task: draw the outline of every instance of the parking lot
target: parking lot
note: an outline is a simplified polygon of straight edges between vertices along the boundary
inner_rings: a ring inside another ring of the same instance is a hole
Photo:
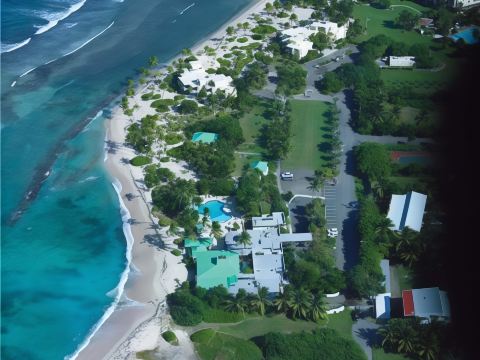
[[[337,191],[336,186],[327,184],[325,184],[324,189],[326,216],[327,228],[338,228],[337,218],[336,213],[336,193]]]

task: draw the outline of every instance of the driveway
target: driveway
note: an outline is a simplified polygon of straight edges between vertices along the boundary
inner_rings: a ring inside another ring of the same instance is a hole
[[[354,339],[360,346],[364,351],[367,356],[368,360],[372,360],[372,346],[377,342],[379,338],[377,334],[377,331],[380,326],[366,319],[360,319],[353,323],[352,328],[352,334]]]
[[[288,206],[289,208],[291,222],[293,233],[299,233],[308,232],[308,227],[309,223],[305,213],[305,209],[306,205],[312,201],[312,198],[297,197],[291,201]]]
[[[280,181],[280,191],[284,193],[291,191],[295,195],[322,195],[318,192],[313,192],[307,189],[310,184],[310,180],[314,177],[314,171],[309,169],[301,169],[295,170],[287,168],[283,168],[280,161],[280,165],[278,169],[278,175],[279,177],[281,172],[289,172],[293,173],[294,177],[292,181]]]

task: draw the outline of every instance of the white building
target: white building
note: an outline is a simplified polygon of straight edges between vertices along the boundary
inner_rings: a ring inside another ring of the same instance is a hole
[[[292,55],[296,56],[300,59],[306,56],[310,50],[313,50],[313,44],[311,41],[305,40],[294,40],[289,42],[286,46],[286,47]]]
[[[191,61],[189,65],[193,68],[190,70],[186,70],[179,76],[178,80],[179,84],[183,91],[189,90],[194,93],[198,93],[202,87],[205,87],[207,91],[214,93],[218,90],[225,91],[226,96],[236,96],[236,90],[233,84],[233,80],[231,77],[221,74],[209,74],[204,70],[201,61]]]
[[[393,195],[391,200],[387,217],[392,221],[393,225],[392,230],[399,231],[403,230],[403,228],[407,227],[418,232],[421,229],[427,196],[423,194],[412,191],[404,195]]]
[[[335,41],[346,38],[348,29],[348,21],[344,26],[340,26],[336,23],[328,21],[317,21],[310,24],[310,29],[312,29],[316,32],[320,31],[324,31],[326,34],[330,36],[333,41]]]
[[[451,7],[458,8],[469,8],[480,4],[480,0],[450,0],[449,3]]]
[[[302,58],[308,54],[308,51],[313,49],[313,44],[309,39],[309,37],[317,32],[306,27],[295,27],[297,28],[292,28],[282,31],[280,36],[282,42],[292,55],[296,55],[300,58]]]
[[[446,320],[450,319],[450,306],[447,294],[446,292],[441,290],[437,287],[432,288],[427,288],[407,290],[402,290],[402,297],[404,313],[405,317],[413,316],[426,319],[429,321],[435,318],[442,320]]]
[[[400,57],[394,56],[389,56],[389,66],[398,67],[413,67],[415,63],[415,57],[411,56],[398,56]]]
[[[251,245],[243,245],[237,242],[238,237],[241,233],[234,231],[228,232],[225,237],[225,243],[228,249],[237,253],[242,256],[246,256],[251,255],[253,264],[253,274],[240,273],[238,277],[238,282],[233,286],[229,288],[229,292],[236,293],[240,289],[244,289],[248,292],[252,293],[256,293],[259,287],[264,287],[268,288],[270,293],[277,293],[283,291],[283,286],[287,283],[283,276],[284,271],[283,250],[282,244],[288,242],[307,242],[312,241],[312,234],[306,233],[280,234],[280,226],[285,225],[285,217],[283,213],[278,212],[268,216],[256,217],[252,218],[252,230],[247,230],[251,241]]]
[[[375,308],[376,318],[379,319],[389,319],[390,317],[391,309],[390,307],[391,293],[381,293],[383,294],[378,294],[375,298]]]

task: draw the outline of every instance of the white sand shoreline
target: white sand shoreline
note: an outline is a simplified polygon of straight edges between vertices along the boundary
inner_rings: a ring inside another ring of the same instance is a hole
[[[124,159],[131,159],[136,155],[132,149],[125,146],[126,128],[131,122],[118,105],[112,112],[111,119],[106,121],[106,141],[109,145],[108,157],[105,163],[108,173],[121,184],[122,190],[120,195],[131,216],[131,229],[134,240],[131,256],[131,265],[140,272],[130,272],[124,290],[123,297],[133,301],[134,306],[118,306],[98,330],[89,343],[78,355],[77,359],[135,359],[134,352],[160,347],[171,358],[185,359],[196,358],[192,345],[183,332],[177,332],[181,346],[173,348],[162,339],[160,335],[169,325],[168,316],[165,312],[166,307],[164,303],[166,295],[174,290],[178,283],[187,280],[187,271],[180,257],[173,256],[161,241],[171,241],[164,232],[158,229],[154,219],[150,213],[150,194],[141,189],[135,181],[143,179],[142,170],[129,165]],[[206,46],[213,47],[215,43],[212,39],[224,37],[226,28],[237,23],[246,21],[248,17],[263,10],[267,0],[256,0],[227,22],[216,31],[193,46],[192,51],[196,52]],[[134,114],[136,119],[155,112],[147,102],[140,101],[139,88],[135,100],[139,107]],[[128,199],[126,194],[134,194],[134,198]]]

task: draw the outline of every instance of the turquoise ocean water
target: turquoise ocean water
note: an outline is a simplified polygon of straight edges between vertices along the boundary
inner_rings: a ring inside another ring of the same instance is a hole
[[[164,62],[213,31],[248,4],[250,0],[124,0],[50,1],[31,0],[19,3],[11,1],[2,2],[1,166],[2,254],[2,327],[1,359],[62,359],[69,354],[73,354],[114,299],[115,291],[126,263],[126,242],[123,233],[117,196],[103,167],[104,155],[104,121],[112,102],[123,91],[127,78],[136,76],[136,69],[145,65],[149,55],[155,55]]]

